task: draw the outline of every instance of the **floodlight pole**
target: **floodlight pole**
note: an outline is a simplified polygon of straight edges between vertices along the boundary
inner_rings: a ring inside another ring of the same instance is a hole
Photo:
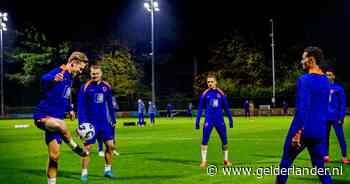
[[[275,107],[276,101],[276,93],[275,84],[276,86],[275,77],[275,56],[274,45],[275,47],[274,40],[274,28],[273,19],[270,19],[271,25],[271,41],[272,57],[272,72],[273,88],[272,103],[273,107]]]
[[[5,115],[4,97],[4,77],[3,60],[3,31],[6,31],[6,26],[5,22],[7,21],[7,13],[1,13],[0,11],[0,69],[1,77],[0,82],[1,104],[1,117],[4,117]]]
[[[4,108],[4,87],[3,82],[4,78],[3,61],[3,31],[4,30],[0,29],[0,40],[1,44],[0,48],[1,62],[0,73],[1,71],[1,92],[0,90],[1,96],[1,117],[4,117],[5,113]],[[2,23],[1,19],[0,21],[0,25]]]
[[[152,62],[152,81],[151,85],[152,89],[152,101],[154,105],[156,100],[155,97],[155,59],[154,38],[154,8],[155,10],[154,4],[154,0],[150,0],[151,10],[151,39],[152,55],[151,54]]]

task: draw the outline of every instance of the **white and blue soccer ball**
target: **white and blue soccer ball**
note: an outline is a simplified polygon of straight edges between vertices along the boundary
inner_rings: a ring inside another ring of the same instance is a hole
[[[82,140],[88,140],[92,139],[95,135],[95,130],[94,126],[90,123],[83,123],[79,125],[76,130],[77,133]]]

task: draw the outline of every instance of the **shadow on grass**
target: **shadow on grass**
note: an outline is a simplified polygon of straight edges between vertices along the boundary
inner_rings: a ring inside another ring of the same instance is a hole
[[[154,180],[171,179],[182,178],[185,176],[183,175],[150,175],[146,176],[123,176],[121,177],[117,176],[117,180]]]
[[[124,156],[124,155],[128,156],[133,155],[146,155],[159,153],[161,152],[120,152],[120,156]]]
[[[259,158],[273,158],[277,159],[277,161],[278,163],[281,159],[281,155],[270,155],[258,154],[254,154],[252,155],[258,159]],[[294,160],[312,161],[310,159],[302,158],[298,157]]]
[[[65,170],[61,171],[59,169],[58,173],[58,177],[62,177],[71,179],[75,179],[80,180],[80,174],[82,173],[78,172],[64,171]],[[18,171],[23,173],[31,175],[40,176],[46,177],[46,173],[45,169],[19,169]],[[103,175],[90,175],[89,173],[89,176],[94,177],[103,177]]]
[[[338,179],[338,178],[336,179],[332,178],[333,183],[336,184],[348,184],[350,183],[350,179]],[[320,183],[320,181],[318,177],[318,176],[313,177],[315,178],[301,178],[298,180],[302,181],[300,180],[309,181],[313,181],[315,183]]]
[[[147,155],[161,153],[159,152],[118,152],[121,154],[118,156],[113,156],[116,157],[126,156],[141,155]],[[74,153],[70,150],[62,150],[61,153],[67,154],[71,154]],[[92,152],[92,154],[90,155],[94,156],[98,156],[98,153],[96,152]]]
[[[147,158],[147,160],[156,161],[171,163],[176,163],[186,165],[199,165],[199,161],[191,160],[178,159],[168,158]]]
[[[170,179],[181,178],[185,176],[183,175],[158,175],[138,176],[125,176],[119,177],[117,173],[117,177],[116,181],[121,180],[152,180],[157,179],[155,180],[166,179]],[[25,174],[38,176],[42,177],[46,177],[46,171],[43,169],[18,169],[20,170],[16,170]],[[59,171],[58,176],[59,177],[70,179],[80,180],[80,173],[78,172],[64,171]],[[105,179],[110,180],[102,175],[97,175],[89,174],[89,180],[91,181]]]

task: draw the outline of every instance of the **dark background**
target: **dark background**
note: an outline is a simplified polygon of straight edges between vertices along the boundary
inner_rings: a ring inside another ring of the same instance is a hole
[[[208,69],[208,47],[238,30],[241,35],[251,40],[255,40],[255,44],[264,49],[267,58],[271,60],[270,34],[270,24],[269,19],[273,18],[275,22],[275,38],[277,61],[278,54],[296,44],[301,43],[305,46],[314,45],[321,47],[324,51],[325,57],[335,57],[337,62],[333,64],[339,79],[343,81],[350,81],[350,76],[347,72],[350,65],[348,59],[350,35],[350,2],[346,0],[330,0],[258,1],[242,0],[234,1],[159,0],[161,11],[155,14],[155,24],[157,63],[156,67],[157,89],[157,95],[162,97],[171,96],[177,91],[192,95],[193,75],[194,71],[193,60],[198,61],[198,73]],[[150,19],[149,14],[143,7],[144,0],[102,1],[61,0],[57,1],[37,1],[1,0],[0,11],[5,11],[9,13],[8,31],[20,30],[30,25],[34,25],[41,31],[47,34],[49,40],[57,43],[67,40],[74,42],[99,42],[106,39],[116,39],[129,47],[135,55],[143,55],[150,52]],[[150,82],[150,61],[143,61],[145,72],[146,83]],[[289,56],[298,61],[302,52],[298,55]],[[8,85],[7,91],[12,91],[15,86]],[[85,48],[91,59],[95,56]],[[23,102],[23,105],[33,105],[32,102]],[[84,50],[80,44],[73,46]],[[5,48],[14,47],[14,45],[5,45]],[[344,86],[347,91],[349,86]]]

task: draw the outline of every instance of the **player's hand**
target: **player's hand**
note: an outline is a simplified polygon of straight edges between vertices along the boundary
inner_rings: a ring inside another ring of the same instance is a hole
[[[228,126],[231,128],[233,128],[233,123]]]
[[[65,73],[61,72],[57,74],[56,73],[54,80],[55,81],[57,82],[63,80],[64,76],[64,74]]]
[[[300,149],[301,147],[301,137],[302,131],[300,128],[300,131],[299,129],[293,137],[292,140],[292,147],[296,149]]]
[[[75,120],[76,116],[76,115],[74,111],[70,111],[69,113],[70,119],[71,121]]]
[[[343,122],[342,120],[338,120],[338,124],[340,125],[344,123]]]

